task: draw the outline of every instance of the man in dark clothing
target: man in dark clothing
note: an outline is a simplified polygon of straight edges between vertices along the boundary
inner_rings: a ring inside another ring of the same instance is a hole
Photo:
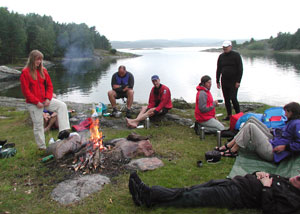
[[[112,90],[108,91],[108,96],[113,109],[112,115],[114,116],[116,115],[118,111],[116,107],[116,99],[118,99],[126,97],[127,99],[127,106],[126,117],[130,118],[131,116],[131,108],[133,101],[133,97],[134,93],[133,89],[134,83],[134,78],[132,74],[130,72],[126,71],[126,67],[122,65],[118,67],[118,72],[114,73],[111,80]]]
[[[255,172],[255,173],[242,176],[237,176],[232,179],[212,180],[206,183],[186,188],[167,188],[159,186],[155,186],[149,187],[143,183],[136,173],[131,173],[129,180],[129,190],[132,196],[134,202],[138,207],[144,204],[148,207],[157,205],[168,206],[193,207],[224,207],[232,209],[248,208],[257,209],[262,209],[264,214],[272,214],[277,213],[281,214],[294,212],[300,209],[300,175],[288,179],[277,175],[273,175],[263,172]]]
[[[130,119],[126,118],[126,122],[128,127],[132,128],[136,128],[140,122],[144,120],[148,117],[152,118],[156,116],[160,116],[164,115],[173,107],[171,99],[171,93],[168,87],[160,83],[160,79],[159,79],[158,75],[154,75],[150,78],[154,86],[153,86],[150,93],[148,106],[143,106],[139,114],[136,119]]]
[[[240,54],[232,50],[232,43],[229,41],[225,41],[223,44],[223,53],[219,56],[217,64],[216,80],[218,89],[220,89],[220,75],[221,77],[221,84],[227,112],[227,117],[223,120],[229,120],[232,114],[231,103],[232,102],[234,108],[236,113],[240,113],[240,108],[239,103],[237,99],[238,87],[239,89],[243,71],[243,67],[242,60]]]

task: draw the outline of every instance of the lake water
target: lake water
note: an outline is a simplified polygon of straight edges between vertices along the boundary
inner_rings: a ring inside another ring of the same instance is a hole
[[[213,84],[211,90],[215,99],[223,96],[220,90],[217,89],[215,82],[216,65],[218,57],[220,53],[200,52],[200,50],[208,49],[203,47],[184,48],[171,48],[144,50],[131,50],[123,49],[120,51],[135,53],[143,56],[134,58],[121,59],[111,63],[105,63],[100,66],[96,65],[90,66],[90,63],[78,64],[69,64],[69,68],[65,69],[61,64],[50,69],[50,73],[54,87],[55,92],[61,100],[87,103],[92,102],[100,102],[109,103],[107,96],[107,91],[111,89],[111,76],[116,72],[119,65],[125,65],[128,71],[132,72],[135,78],[135,82],[134,89],[135,93],[134,100],[138,102],[147,103],[152,83],[150,79],[153,74],[159,75],[162,84],[166,85],[171,89],[172,98],[183,98],[189,102],[195,102],[196,88],[202,75],[211,75]],[[241,101],[262,102],[271,105],[280,106],[292,101],[300,101],[299,93],[300,89],[300,55],[242,55],[244,68],[244,73],[238,95],[238,99]],[[0,92],[0,95],[20,97],[20,87],[14,87],[14,88]]]

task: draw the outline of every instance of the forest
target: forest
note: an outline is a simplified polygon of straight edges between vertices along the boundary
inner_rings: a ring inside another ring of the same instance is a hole
[[[40,50],[44,54],[44,58],[49,60],[55,57],[89,57],[93,55],[94,48],[95,49],[111,50],[111,45],[109,41],[105,36],[100,34],[94,26],[90,27],[83,23],[82,24],[68,23],[59,23],[54,21],[51,16],[42,16],[32,13],[24,15],[8,11],[7,7],[0,7],[0,64],[11,64],[15,63],[17,59],[27,57],[30,51],[36,49]]]

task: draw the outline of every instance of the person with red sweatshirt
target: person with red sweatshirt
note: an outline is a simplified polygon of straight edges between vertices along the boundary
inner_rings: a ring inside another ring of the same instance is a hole
[[[57,113],[58,122],[59,128],[59,133],[58,138],[61,139],[67,138],[69,135],[69,131],[70,127],[67,107],[65,103],[54,98],[53,97],[53,86],[49,75],[47,71],[43,66],[43,55],[39,50],[34,50],[30,52],[28,59],[27,64],[22,71],[20,78],[22,92],[26,100],[28,110],[30,114],[31,118],[33,122],[33,130],[36,142],[40,150],[45,150],[46,148],[44,131],[43,112],[44,109]]]
[[[148,106],[143,106],[139,114],[136,119],[132,119],[126,118],[127,126],[130,128],[136,128],[140,122],[144,120],[148,117],[151,117],[164,115],[173,107],[171,99],[171,95],[170,91],[168,87],[160,83],[160,80],[158,75],[153,75],[151,78],[153,85],[154,85],[150,93],[149,102],[148,101]]]
[[[215,114],[215,107],[219,105],[217,100],[214,101],[212,96],[210,92],[211,84],[212,86],[211,79],[209,76],[206,75],[201,78],[201,82],[200,83],[197,87],[196,103],[195,108],[195,112],[196,124],[197,122],[200,127],[205,127],[205,132],[210,133],[214,133],[218,131],[221,131],[225,129],[224,125],[219,121],[216,119]]]

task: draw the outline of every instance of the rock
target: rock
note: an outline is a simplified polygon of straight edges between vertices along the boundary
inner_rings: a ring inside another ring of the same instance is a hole
[[[160,167],[164,166],[163,162],[159,159],[155,157],[151,158],[144,158],[133,160],[128,164],[126,166],[127,169],[132,170],[140,170],[142,171],[153,170]]]
[[[146,156],[146,157],[150,156],[154,154],[154,151],[151,144],[149,140],[143,140],[138,142],[128,141],[127,139],[123,139],[119,141],[116,144],[115,148],[120,148],[124,157],[124,158],[128,159],[129,158],[133,158],[139,155]]]
[[[110,183],[110,179],[108,177],[100,175],[101,174],[93,174],[91,175],[87,175],[82,177],[78,177],[74,179],[67,180],[62,182],[53,190],[51,194],[51,198],[61,204],[66,205],[71,204],[77,202],[93,193],[101,190],[105,184],[106,184]]]
[[[257,110],[259,108],[264,106],[263,104],[255,103],[247,103],[243,104],[240,104],[240,111],[243,112],[248,112]]]
[[[175,122],[185,126],[192,126],[190,125],[194,124],[193,120],[184,118],[181,118],[180,116],[173,114],[167,113],[169,114],[167,114],[164,116],[166,120],[174,121]]]
[[[181,97],[180,99],[175,99],[177,98],[172,99],[172,103],[174,108],[181,109],[190,109],[193,107]]]
[[[0,81],[3,81],[16,80],[20,77],[21,73],[22,72],[15,69],[10,68],[6,66],[0,66]]]

